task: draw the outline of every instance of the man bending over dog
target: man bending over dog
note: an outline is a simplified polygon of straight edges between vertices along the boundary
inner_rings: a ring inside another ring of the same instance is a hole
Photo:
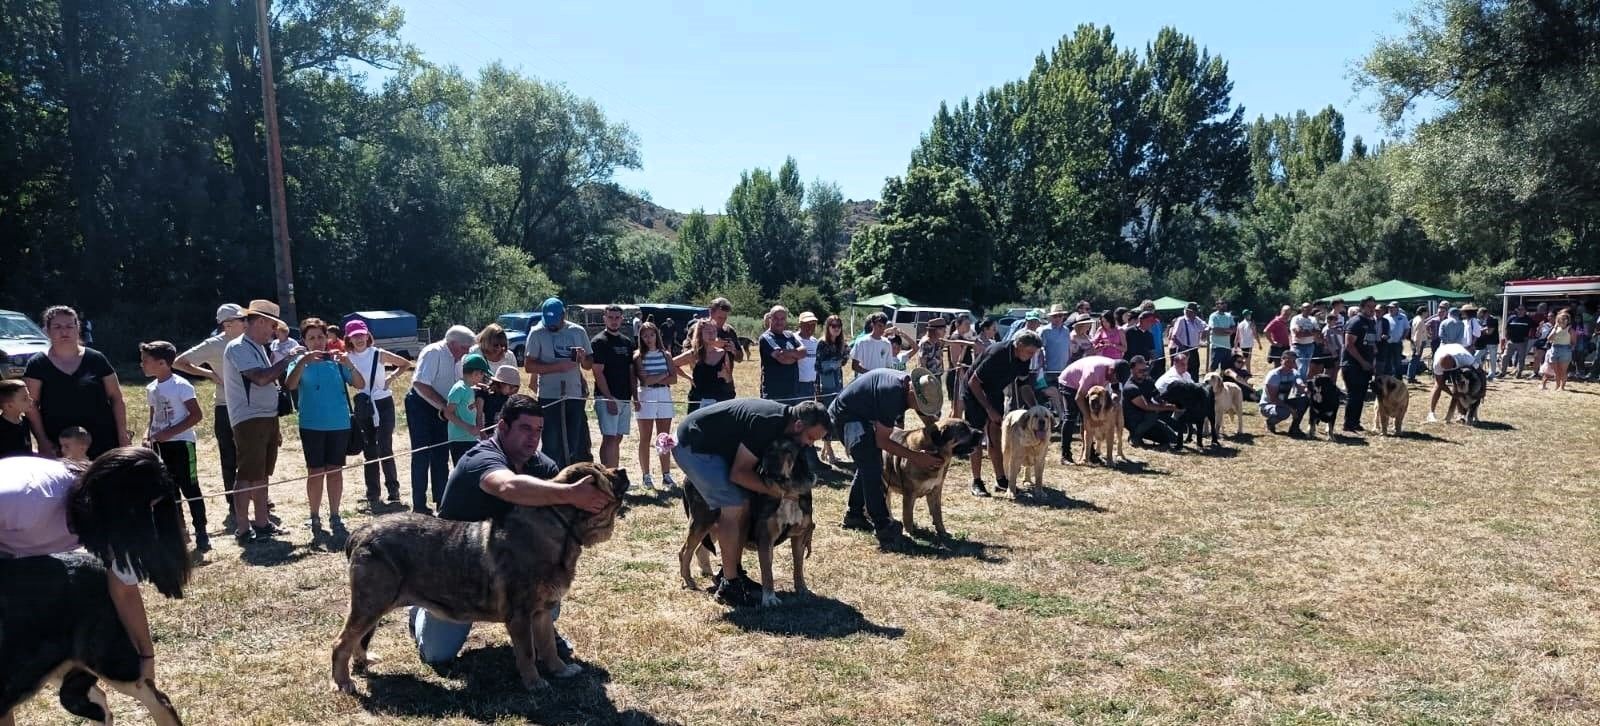
[[[786,435],[807,448],[829,434],[832,424],[826,407],[812,400],[789,406],[775,401],[740,398],[703,407],[689,414],[679,425],[673,457],[708,507],[718,510],[716,533],[722,567],[714,579],[716,600],[724,604],[737,606],[759,602],[763,587],[743,574],[740,565],[749,528],[749,491],[781,499],[789,495],[782,489],[765,483],[755,467],[772,443]]]
[[[1063,399],[1068,402],[1066,415],[1062,417],[1061,434],[1061,464],[1072,463],[1070,444],[1078,428],[1086,419],[1089,391],[1096,386],[1118,389],[1131,378],[1131,365],[1128,361],[1114,359],[1103,356],[1086,356],[1074,362],[1061,372],[1056,383]],[[1175,367],[1184,365],[1184,356],[1174,357]],[[1093,452],[1088,452],[1089,460],[1098,464],[1098,455]]]
[[[933,468],[941,463],[939,458],[925,452],[910,449],[892,440],[896,424],[907,411],[914,411],[926,426],[933,426],[942,407],[943,391],[939,378],[925,369],[919,368],[908,373],[891,369],[878,369],[856,377],[841,393],[829,410],[856,467],[849,494],[848,507],[842,526],[848,529],[872,530],[881,547],[892,547],[899,542],[903,524],[891,519],[884,490],[882,453],[886,451],[909,460],[916,467]]]
[[[544,427],[544,409],[535,398],[521,394],[510,397],[502,408],[495,435],[476,444],[461,459],[450,473],[438,510],[439,518],[457,521],[487,521],[510,512],[513,506],[537,507],[571,505],[591,514],[603,510],[612,499],[593,484],[591,476],[566,484],[550,481],[560,470],[553,460],[539,450]],[[422,662],[437,665],[454,659],[467,640],[472,624],[444,620],[423,609],[413,607],[407,620]],[[559,603],[552,612],[552,620],[559,615]],[[566,642],[557,635],[558,644]]]
[[[985,433],[986,444],[998,491],[1004,491],[1010,486],[1005,474],[1001,431],[1003,420],[1004,395],[1007,388],[1015,383],[1022,408],[1032,407],[1038,399],[1031,381],[1043,386],[1043,379],[1034,377],[1031,361],[1043,346],[1042,339],[1034,332],[1022,330],[1007,341],[993,346],[982,355],[968,376],[964,402],[964,417],[971,426]],[[975,449],[971,461],[973,479],[971,490],[973,496],[990,497],[981,477],[982,449]]]

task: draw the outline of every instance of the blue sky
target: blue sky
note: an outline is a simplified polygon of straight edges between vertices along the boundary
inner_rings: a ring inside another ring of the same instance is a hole
[[[596,100],[613,120],[623,120],[639,135],[643,169],[621,173],[619,181],[669,208],[719,210],[742,169],[779,166],[787,154],[796,158],[803,178],[836,180],[847,199],[878,198],[885,177],[900,174],[941,100],[953,101],[1026,74],[1034,57],[1085,22],[1111,26],[1120,46],[1143,48],[1164,25],[1172,25],[1229,62],[1235,103],[1245,105],[1247,119],[1332,105],[1345,114],[1347,138],[1360,133],[1370,146],[1385,135],[1367,97],[1352,90],[1351,67],[1379,37],[1399,33],[1399,14],[1411,4],[1397,0],[1348,0],[1342,3],[1145,1],[1103,2],[833,2],[515,2],[511,0],[396,0],[408,16],[404,36],[434,62],[472,71],[494,60]]]

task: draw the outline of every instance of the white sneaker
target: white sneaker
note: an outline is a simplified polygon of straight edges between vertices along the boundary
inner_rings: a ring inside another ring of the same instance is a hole
[[[650,474],[645,474],[643,477],[643,487],[647,489],[654,489],[654,480]]]
[[[674,479],[673,475],[669,472],[664,474],[663,477],[661,489],[663,491],[670,491],[676,488],[677,484]]]
[[[1438,420],[1433,412],[1430,412],[1427,417],[1425,423],[1437,423]]]

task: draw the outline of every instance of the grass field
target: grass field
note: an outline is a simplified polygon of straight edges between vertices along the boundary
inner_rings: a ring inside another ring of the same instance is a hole
[[[302,529],[304,488],[286,484],[273,494],[290,538],[243,552],[222,535],[182,601],[165,601],[146,587],[160,659],[160,681],[190,724],[433,723],[793,723],[810,724],[1257,723],[1596,723],[1600,718],[1600,631],[1594,575],[1600,568],[1600,498],[1596,498],[1597,386],[1579,384],[1564,394],[1518,382],[1493,384],[1480,426],[1424,424],[1427,389],[1414,389],[1406,437],[1300,441],[1266,435],[1251,405],[1244,436],[1207,455],[1128,450],[1143,468],[1048,467],[1049,496],[1030,504],[968,497],[965,463],[951,471],[946,511],[952,542],[921,539],[909,553],[880,554],[870,536],[839,530],[848,479],[836,476],[817,491],[818,533],[808,572],[813,597],[789,597],[787,547],[776,556],[781,607],[732,612],[679,585],[675,561],[684,521],[677,495],[637,500],[611,540],[584,554],[560,624],[586,674],[534,695],[520,689],[503,628],[479,625],[457,665],[439,674],[420,664],[395,614],[377,632],[372,676],[357,677],[360,698],[331,693],[328,673],[330,645],[342,622],[347,594],[342,553]],[[19,723],[70,723],[50,692],[21,710]],[[200,447],[207,489],[220,489],[207,432]],[[148,723],[133,701],[111,696],[122,723]],[[302,471],[291,434],[278,474]],[[130,420],[142,422],[142,390],[129,386]],[[352,527],[364,520],[356,495],[344,502]]]

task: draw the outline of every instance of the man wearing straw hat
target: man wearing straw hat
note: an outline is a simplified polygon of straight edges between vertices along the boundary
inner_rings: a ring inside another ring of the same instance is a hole
[[[242,545],[252,539],[283,533],[270,522],[265,487],[274,470],[278,449],[282,441],[277,419],[279,390],[278,380],[292,364],[305,353],[305,348],[297,345],[290,349],[274,364],[267,347],[278,327],[286,325],[279,317],[279,306],[267,300],[252,300],[243,312],[246,322],[245,333],[227,343],[224,350],[222,379],[237,456],[235,520],[235,537]],[[253,503],[255,518],[251,521],[248,509]]]
[[[891,519],[886,502],[883,479],[883,451],[908,459],[915,467],[933,468],[941,462],[933,455],[909,449],[891,439],[896,424],[907,411],[914,411],[927,427],[933,425],[943,405],[943,387],[939,378],[923,367],[908,372],[889,369],[877,369],[858,376],[844,388],[829,409],[833,421],[856,467],[848,498],[848,508],[842,525],[847,529],[873,530],[881,547],[893,547],[901,541],[902,524]]]

